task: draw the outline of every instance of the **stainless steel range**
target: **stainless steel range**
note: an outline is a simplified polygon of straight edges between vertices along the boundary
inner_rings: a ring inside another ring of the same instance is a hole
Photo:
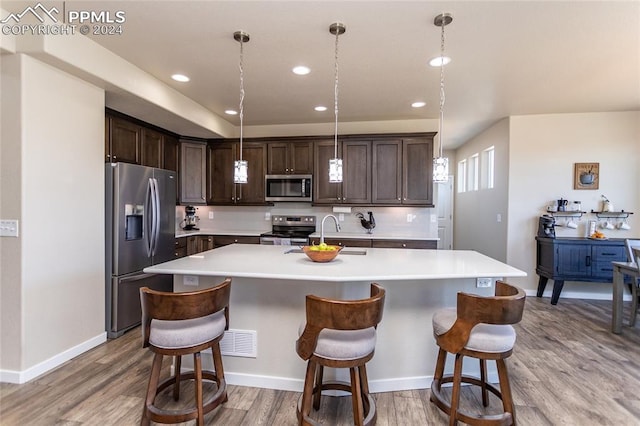
[[[316,216],[292,215],[274,215],[271,220],[272,224],[272,231],[261,234],[260,243],[266,245],[308,245],[309,241],[309,236],[316,231]]]

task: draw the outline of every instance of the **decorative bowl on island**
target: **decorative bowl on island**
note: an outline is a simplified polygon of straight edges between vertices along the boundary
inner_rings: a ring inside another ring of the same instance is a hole
[[[302,248],[303,252],[307,255],[308,258],[315,262],[324,263],[329,262],[335,259],[342,248],[341,246],[329,245],[323,244],[325,245],[319,244],[321,245],[303,246]]]

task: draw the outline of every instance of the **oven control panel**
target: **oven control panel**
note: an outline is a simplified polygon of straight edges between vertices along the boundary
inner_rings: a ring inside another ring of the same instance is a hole
[[[315,226],[316,220],[316,216],[296,215],[272,215],[272,224],[279,226]]]

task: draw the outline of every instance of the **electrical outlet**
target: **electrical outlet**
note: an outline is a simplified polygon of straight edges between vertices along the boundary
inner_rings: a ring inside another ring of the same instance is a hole
[[[479,278],[481,277],[477,278],[476,285],[477,288],[490,288],[492,285],[492,278]]]
[[[265,212],[264,219],[266,221],[272,220],[271,219],[271,213],[269,212]]]
[[[502,216],[501,214],[497,214],[497,218],[496,216],[497,223],[501,223],[502,221]]]
[[[199,284],[199,278],[198,276],[190,275],[185,275],[183,278],[183,285],[188,286],[196,286],[196,288]]]
[[[338,216],[339,221],[342,221],[340,222],[344,221],[345,216],[343,215],[345,214],[341,213]]]
[[[407,213],[407,219],[406,219],[408,223],[412,222],[413,218],[413,215],[409,213],[408,215]]]
[[[208,216],[209,219],[214,219],[214,213],[213,211],[209,211]]]

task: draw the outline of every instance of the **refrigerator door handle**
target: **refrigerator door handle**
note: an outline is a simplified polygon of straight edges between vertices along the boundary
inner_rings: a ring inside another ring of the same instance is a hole
[[[158,183],[157,179],[153,178],[151,179],[152,187],[152,194],[153,216],[153,223],[152,246],[152,255],[155,256],[157,252],[159,238],[160,232],[160,200],[158,187]]]
[[[148,258],[152,256],[152,243],[153,225],[152,218],[153,214],[152,210],[153,208],[152,204],[153,202],[151,182],[151,178],[150,177],[147,187],[145,196],[144,207],[144,220],[143,231],[145,243],[145,247]]]

